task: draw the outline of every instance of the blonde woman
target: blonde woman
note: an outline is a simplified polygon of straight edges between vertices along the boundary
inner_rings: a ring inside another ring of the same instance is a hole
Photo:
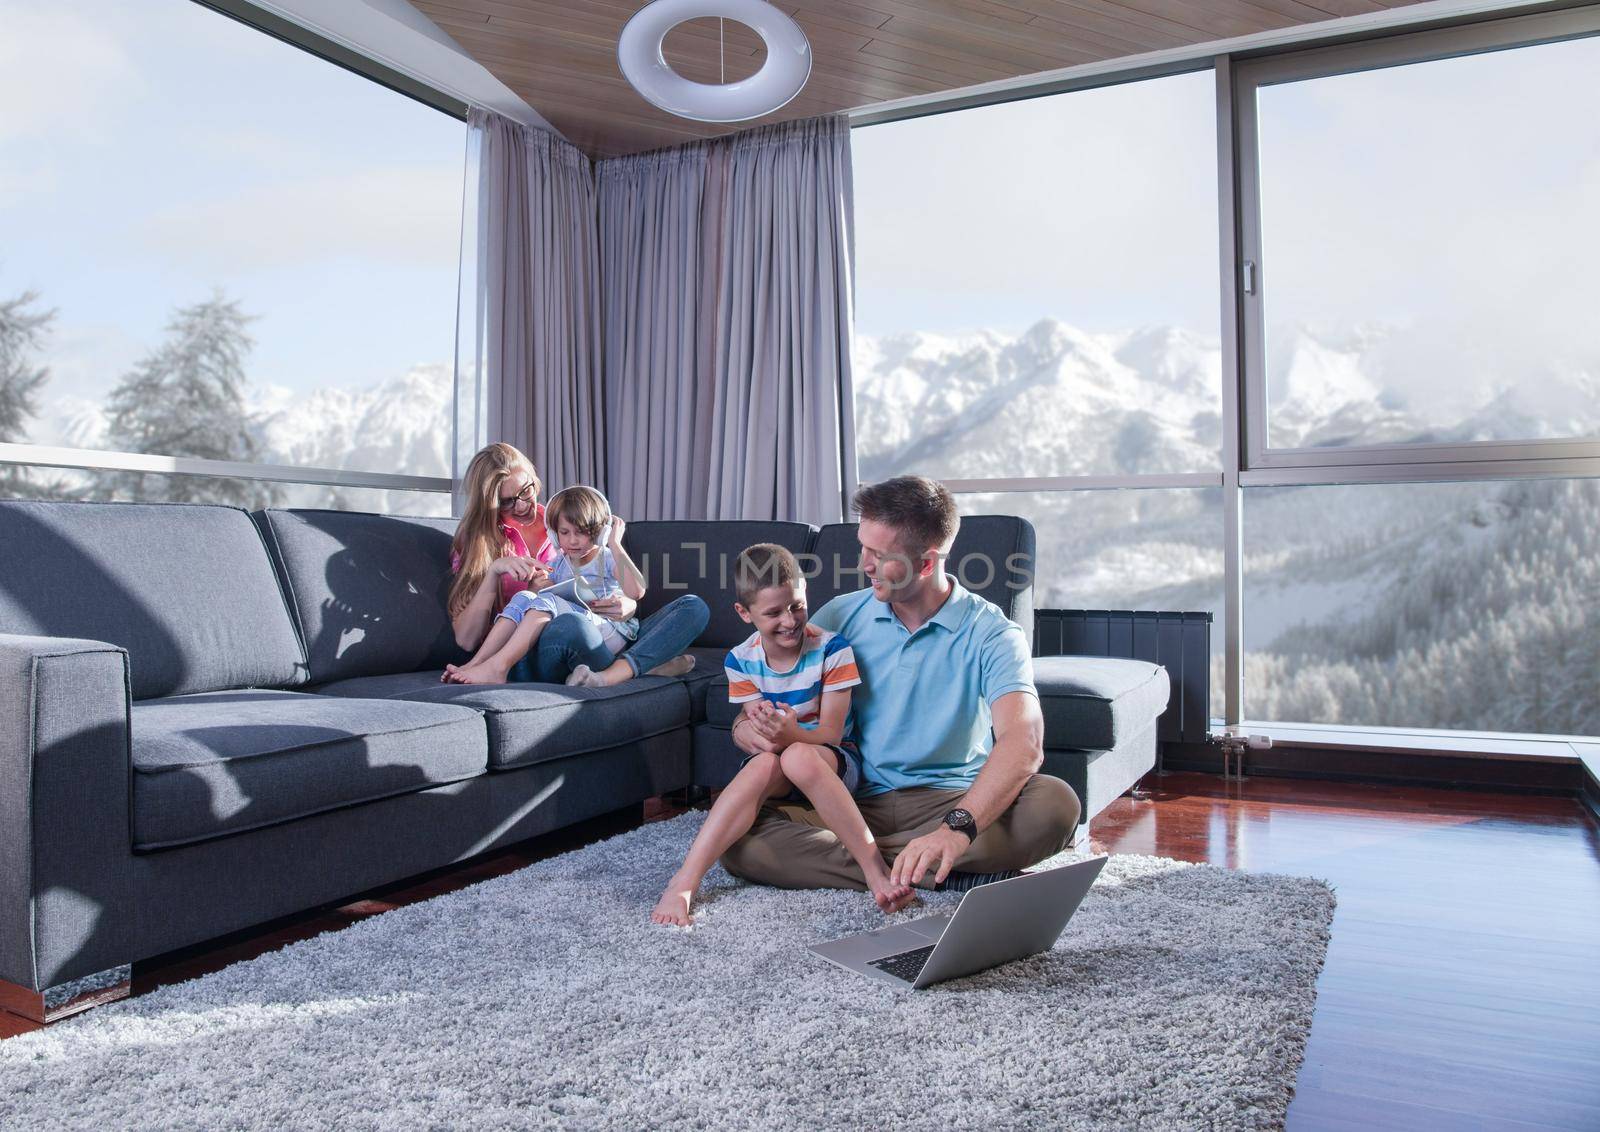
[[[452,569],[456,576],[448,598],[448,611],[458,646],[472,652],[481,647],[494,619],[516,593],[545,578],[557,552],[545,523],[545,509],[539,501],[542,484],[533,464],[511,444],[495,443],[480,450],[469,464],[464,483],[465,511],[452,542]]]
[[[628,642],[618,655],[616,635],[590,615],[553,609],[528,652],[513,663],[478,667],[465,682],[539,682],[602,687],[620,683],[637,675],[680,675],[692,669],[695,660],[684,652],[709,622],[709,611],[702,598],[685,594],[638,623],[634,619],[644,583],[620,546],[626,523],[611,515],[602,495],[586,487],[561,493],[585,505],[561,509],[563,516],[549,515],[536,503],[540,483],[530,461],[511,445],[494,444],[477,453],[466,476],[467,511],[458,528],[452,558],[459,575],[450,595],[450,614],[459,646],[481,652],[507,605],[523,591],[543,589],[562,550],[555,540],[557,522],[548,522],[536,553],[526,553],[535,540],[530,520],[561,520],[573,545],[590,542],[627,565],[628,580],[589,608],[614,624]],[[451,668],[442,679],[460,683],[463,669]]]

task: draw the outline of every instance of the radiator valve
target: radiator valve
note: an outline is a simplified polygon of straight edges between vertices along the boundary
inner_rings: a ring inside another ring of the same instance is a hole
[[[1269,735],[1247,733],[1242,727],[1232,726],[1212,738],[1222,752],[1224,777],[1244,777],[1244,759],[1247,751],[1271,749],[1272,741]]]

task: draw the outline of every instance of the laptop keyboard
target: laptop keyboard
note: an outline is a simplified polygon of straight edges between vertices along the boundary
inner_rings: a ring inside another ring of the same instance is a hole
[[[914,982],[924,967],[935,948],[931,945],[871,961],[868,965],[909,982]]]

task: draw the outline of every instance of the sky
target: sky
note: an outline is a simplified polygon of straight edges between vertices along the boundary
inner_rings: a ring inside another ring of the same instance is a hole
[[[53,372],[47,395],[100,399],[122,374],[159,343],[174,308],[205,300],[218,288],[253,316],[257,344],[247,368],[252,382],[306,392],[323,387],[364,388],[453,355],[466,124],[186,0],[0,0],[0,289],[2,297],[33,289],[58,314],[43,357]]]
[[[1175,324],[1214,333],[1218,312],[1214,79],[1209,71],[856,129],[851,136],[856,218],[858,332],[874,335],[911,330],[947,333],[986,329],[1016,333],[1046,315],[1089,330]]]

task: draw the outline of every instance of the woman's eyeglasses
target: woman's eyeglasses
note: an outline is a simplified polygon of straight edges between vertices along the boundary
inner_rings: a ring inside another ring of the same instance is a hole
[[[536,485],[530,482],[522,490],[512,497],[499,499],[498,507],[501,512],[511,511],[532,502],[534,498]]]

